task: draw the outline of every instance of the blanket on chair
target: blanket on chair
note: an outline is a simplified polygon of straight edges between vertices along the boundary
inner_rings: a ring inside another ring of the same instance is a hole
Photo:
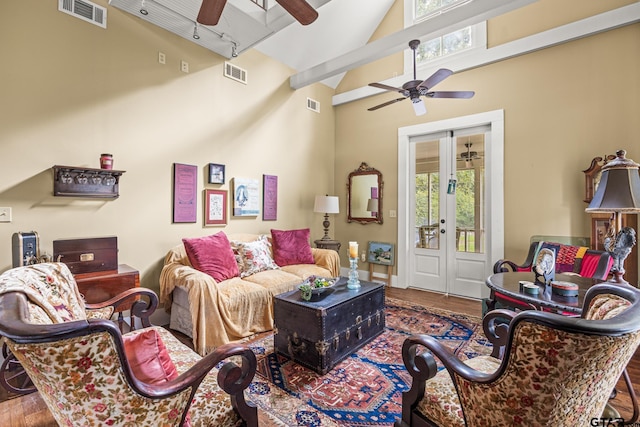
[[[77,320],[82,320],[87,318],[84,299],[79,292],[74,278],[67,266],[62,263],[43,263],[14,268],[3,273],[0,277],[0,294],[11,292],[20,292],[26,295],[29,302],[31,319],[33,323],[58,323]]]

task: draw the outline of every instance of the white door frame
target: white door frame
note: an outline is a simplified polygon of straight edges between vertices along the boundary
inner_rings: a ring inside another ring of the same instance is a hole
[[[410,267],[410,249],[414,242],[414,228],[410,223],[410,200],[408,192],[410,185],[409,181],[414,176],[409,172],[414,169],[410,163],[410,137],[456,129],[487,125],[491,126],[491,142],[485,146],[485,170],[486,188],[485,201],[490,208],[490,214],[486,219],[486,248],[488,260],[496,260],[502,258],[504,253],[504,110],[495,110],[489,112],[398,128],[398,235],[397,260],[397,287],[409,288]],[[486,277],[491,274],[491,263],[487,263]],[[486,286],[483,290],[483,296],[488,296],[489,292]]]

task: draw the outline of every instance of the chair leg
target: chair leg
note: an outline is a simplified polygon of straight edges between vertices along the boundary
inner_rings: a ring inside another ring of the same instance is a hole
[[[625,420],[625,423],[635,424],[638,419],[639,413],[639,409],[638,400],[628,373],[628,370],[625,368],[623,372],[623,377],[629,393],[632,403],[633,411],[633,415],[631,420]]]

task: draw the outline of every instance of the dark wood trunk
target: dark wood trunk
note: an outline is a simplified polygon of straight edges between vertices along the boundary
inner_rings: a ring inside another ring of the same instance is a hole
[[[383,284],[362,281],[360,290],[347,290],[345,278],[341,278],[339,282],[326,292],[326,296],[318,301],[303,301],[298,290],[275,296],[274,302],[274,315],[275,325],[274,344],[276,351],[321,374],[325,374],[341,361],[383,332],[385,325],[384,305],[385,289]]]

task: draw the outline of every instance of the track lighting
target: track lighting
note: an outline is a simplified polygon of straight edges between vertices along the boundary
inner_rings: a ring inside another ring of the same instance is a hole
[[[197,23],[195,23],[194,26],[193,36],[192,37],[197,40],[201,38],[200,37],[198,33]]]
[[[238,56],[237,49],[237,45],[234,41],[232,44],[232,51],[231,56],[234,57],[234,58]]]
[[[145,0],[141,0],[140,13],[145,16],[148,15],[148,10],[146,8],[145,4]]]

